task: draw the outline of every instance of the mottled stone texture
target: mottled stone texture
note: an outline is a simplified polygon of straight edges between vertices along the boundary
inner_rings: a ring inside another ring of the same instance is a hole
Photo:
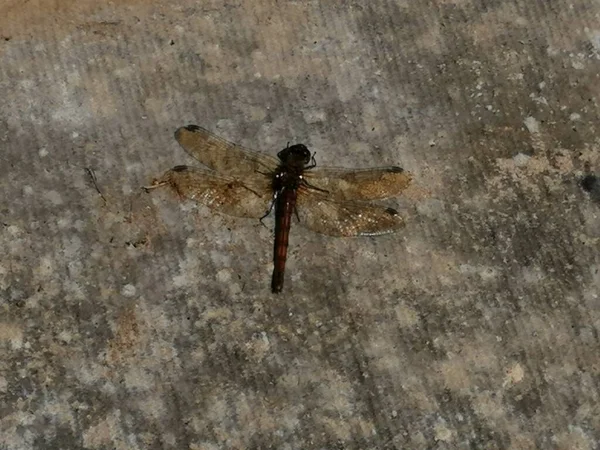
[[[595,0],[429,1],[195,1],[2,0],[0,8],[0,449],[597,449],[600,436],[600,187],[600,4]],[[409,223],[401,233],[377,238],[335,239],[293,227],[285,290],[279,297],[269,293],[273,223],[218,216],[163,189],[146,194],[139,188],[173,165],[194,163],[172,138],[175,128],[196,123],[247,146],[273,154],[290,142],[303,142],[316,151],[318,164],[364,167],[397,163],[414,173],[414,185],[403,197],[387,202],[402,211]]]

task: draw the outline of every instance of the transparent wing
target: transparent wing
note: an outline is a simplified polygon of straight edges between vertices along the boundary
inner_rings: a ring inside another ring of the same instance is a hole
[[[214,172],[202,169],[185,166],[176,166],[161,177],[153,181],[151,188],[167,185],[171,187],[181,196],[193,200],[214,210],[229,215],[239,217],[260,218],[267,212],[272,195],[268,177],[263,176],[262,183],[258,177],[255,183],[250,185],[232,177],[217,176]]]
[[[339,202],[332,199],[327,195],[303,186],[298,193],[297,204],[297,211],[300,224],[311,230],[326,235],[348,237],[378,235],[391,233],[404,226],[404,221],[394,209],[372,204],[348,201]]]
[[[318,168],[306,171],[304,177],[310,185],[326,192],[329,198],[341,201],[356,200],[371,200],[387,198],[397,196],[409,186],[412,178],[411,174],[396,166],[363,169],[326,168]]]
[[[261,174],[269,173],[276,169],[279,164],[278,159],[268,155],[251,151],[217,136],[205,129],[195,125],[189,125],[179,128],[175,133],[175,137],[179,144],[192,156],[208,167],[226,176],[248,179],[260,178]]]

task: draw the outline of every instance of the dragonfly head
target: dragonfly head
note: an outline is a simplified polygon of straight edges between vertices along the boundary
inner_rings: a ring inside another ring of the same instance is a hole
[[[289,146],[279,152],[278,155],[279,159],[284,163],[302,165],[302,166],[310,164],[311,159],[311,153],[305,145],[301,144],[294,144],[296,145]]]

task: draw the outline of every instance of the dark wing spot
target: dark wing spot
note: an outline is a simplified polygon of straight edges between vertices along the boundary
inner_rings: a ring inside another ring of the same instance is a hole
[[[172,168],[172,171],[177,172],[182,172],[187,170],[188,168],[188,166],[184,165],[179,165]]]
[[[196,125],[186,125],[188,126],[181,127],[176,130],[174,134],[175,135],[175,139],[179,141],[179,137],[183,129],[194,132],[200,129],[201,128]]]
[[[391,215],[393,216],[397,216],[399,212],[394,209],[390,208],[386,208],[386,212]]]
[[[404,169],[400,167],[396,166],[392,166],[389,171],[393,173],[399,173],[404,172]]]

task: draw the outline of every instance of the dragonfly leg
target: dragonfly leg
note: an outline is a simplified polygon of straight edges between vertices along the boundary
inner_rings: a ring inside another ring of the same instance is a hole
[[[310,165],[309,165],[305,167],[304,166],[304,170],[308,170],[313,168],[317,166],[315,158],[316,152],[314,152],[311,156]]]
[[[274,207],[278,194],[278,192],[275,192],[273,196],[268,209],[264,215],[259,219],[262,225],[266,227],[266,226],[263,221],[266,217],[270,215]]]

